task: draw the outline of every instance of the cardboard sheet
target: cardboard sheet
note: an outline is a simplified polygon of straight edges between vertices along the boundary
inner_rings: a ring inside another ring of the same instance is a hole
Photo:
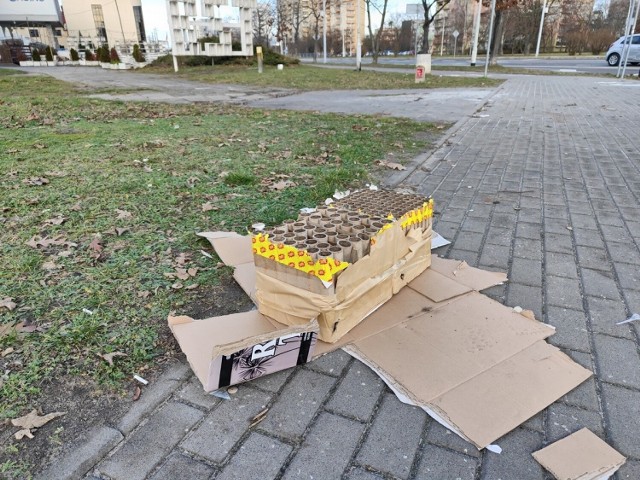
[[[584,428],[532,454],[539,463],[559,480],[604,480],[612,475],[626,462],[626,458],[586,428]]]
[[[321,355],[341,347],[370,366],[390,387],[402,401],[420,406],[435,419],[480,448],[484,448],[543,409],[587,379],[591,374],[544,340],[555,332],[551,327],[488,298],[478,291],[506,282],[505,273],[486,271],[471,267],[464,262],[442,259],[432,254],[430,268],[409,283],[393,297],[335,343],[317,342],[315,356]],[[243,245],[236,234],[230,235],[215,233],[202,235],[210,240],[220,257],[236,266],[235,278],[245,291],[255,299],[256,283],[253,259],[237,250],[251,251],[250,245]],[[289,328],[269,318],[261,317],[278,333]],[[212,344],[203,340],[202,348]]]
[[[480,448],[484,448],[546,407],[589,377],[592,373],[571,360],[554,347],[542,341],[555,332],[553,328],[521,315],[479,293],[470,293],[459,298],[442,308],[438,308],[387,330],[382,334],[358,340],[349,345],[348,350],[371,367],[394,389],[404,394],[412,404],[422,407],[429,413],[434,412],[444,423]]]

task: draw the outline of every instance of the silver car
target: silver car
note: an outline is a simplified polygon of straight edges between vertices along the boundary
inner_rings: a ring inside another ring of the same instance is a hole
[[[618,38],[614,43],[612,43],[607,52],[605,58],[609,66],[616,66],[618,65],[623,54],[623,50],[625,43],[625,36]],[[629,48],[628,63],[632,65],[640,63],[640,34],[634,34]],[[629,43],[629,37],[626,37],[626,43]]]

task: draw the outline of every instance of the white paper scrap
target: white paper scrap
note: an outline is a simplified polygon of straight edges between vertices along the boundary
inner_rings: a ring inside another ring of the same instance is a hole
[[[137,375],[134,375],[134,379],[139,382],[143,384],[144,385],[148,385],[149,382],[145,379]]]
[[[434,250],[443,246],[445,246],[451,244],[451,242],[443,237],[439,234],[437,232],[433,231],[433,233],[431,243],[431,250]]]
[[[616,325],[620,325],[640,320],[640,316],[638,313],[634,313],[631,317],[623,321],[616,323]]]

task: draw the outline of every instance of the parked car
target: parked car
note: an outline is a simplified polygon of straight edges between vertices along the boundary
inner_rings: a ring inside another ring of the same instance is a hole
[[[612,43],[607,52],[605,58],[609,66],[617,66],[620,62],[625,44],[625,37],[628,44],[630,38],[623,36],[618,39],[613,43]],[[634,34],[629,48],[628,63],[634,65],[640,63],[640,34]]]

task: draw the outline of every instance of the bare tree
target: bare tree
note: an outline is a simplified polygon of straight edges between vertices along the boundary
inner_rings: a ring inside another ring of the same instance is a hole
[[[378,58],[380,50],[380,40],[383,33],[385,22],[385,18],[388,4],[388,0],[365,0],[369,34],[371,40],[372,54],[372,60],[374,64],[378,64]],[[371,17],[372,10],[375,10],[381,14],[380,26],[374,35]]]
[[[450,0],[421,0],[424,12],[424,20],[422,25],[423,35],[421,48],[419,53],[430,53],[430,47],[428,37],[430,27],[439,13],[452,1]]]
[[[323,17],[325,13],[323,7],[323,0],[309,0],[308,3],[312,25],[313,33],[313,61],[317,62],[319,48],[320,30],[320,26],[322,22]],[[328,4],[328,0],[326,3]]]
[[[254,44],[259,45],[268,46],[276,19],[274,6],[272,2],[268,0],[263,0],[258,2],[256,7],[253,11],[253,28]]]

